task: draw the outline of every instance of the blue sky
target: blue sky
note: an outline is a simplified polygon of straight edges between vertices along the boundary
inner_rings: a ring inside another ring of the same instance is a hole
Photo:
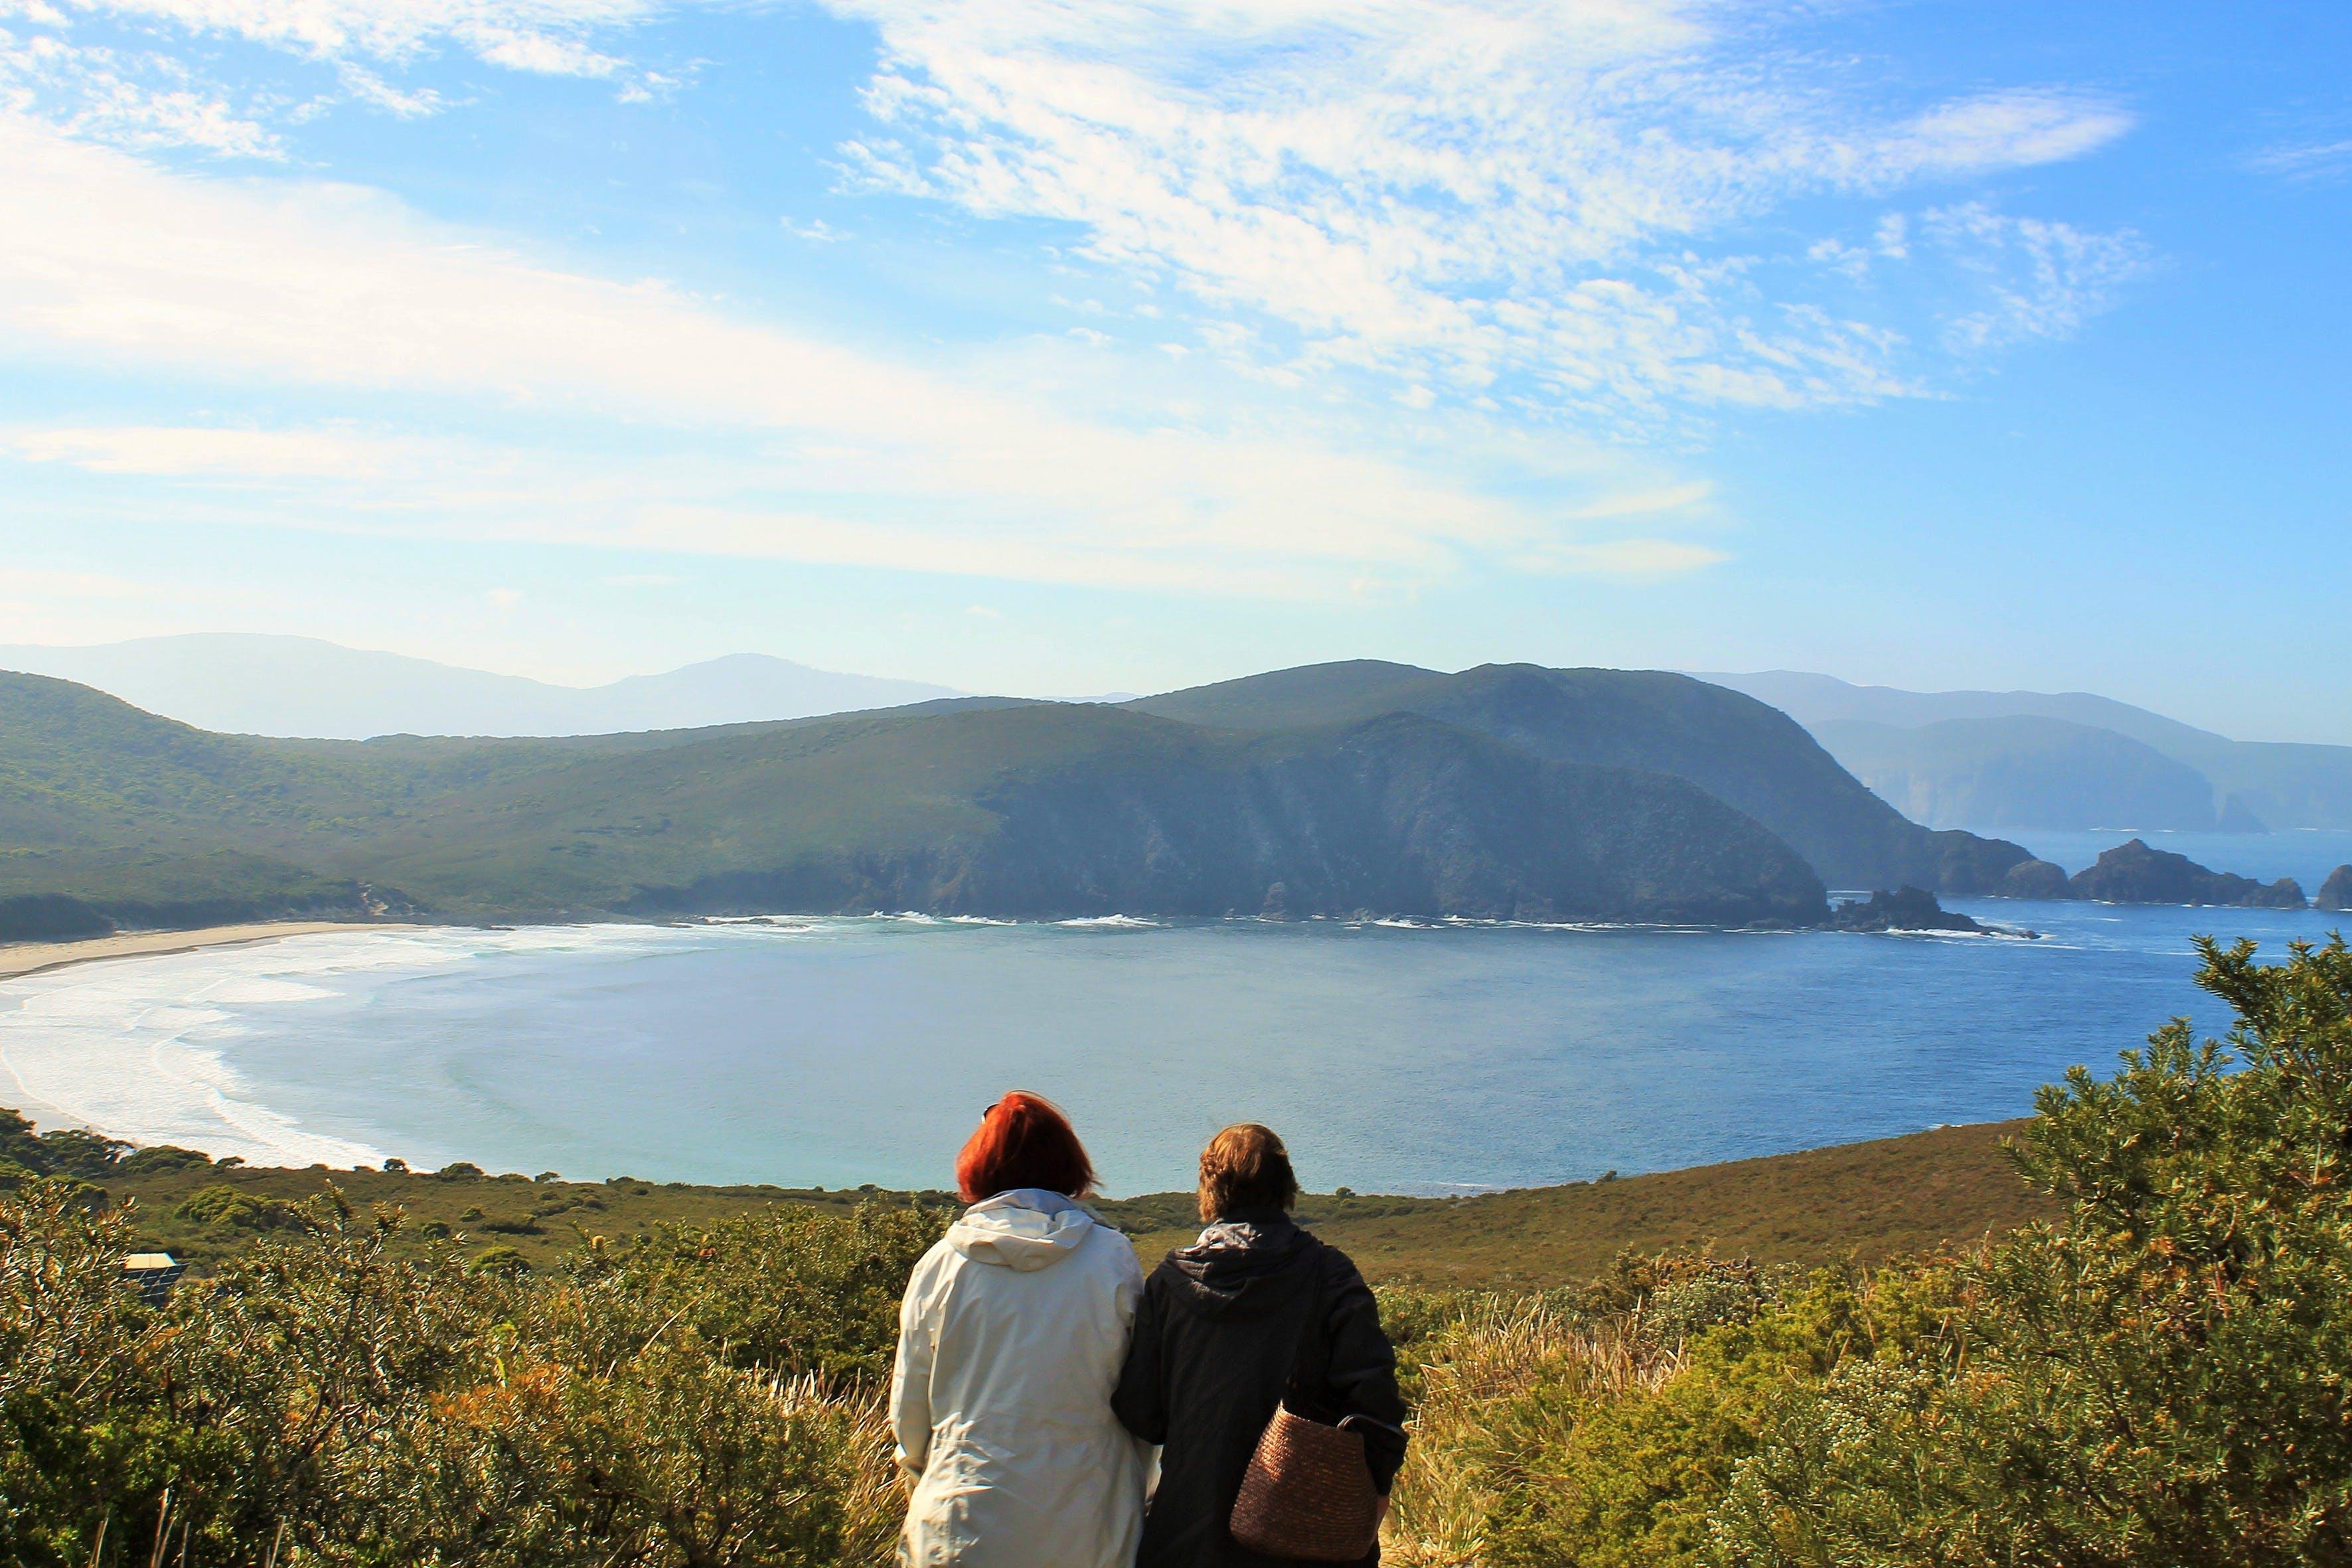
[[[680,4],[654,0],[0,0],[0,641],[79,642],[192,629],[278,630],[583,682],[748,648],[835,668],[1048,695],[1159,688],[1326,658],[1811,669],[1889,684],[2098,689],[2246,737],[2352,742],[2347,241],[2352,238],[2352,9],[2331,4],[1456,4],[1449,0]]]

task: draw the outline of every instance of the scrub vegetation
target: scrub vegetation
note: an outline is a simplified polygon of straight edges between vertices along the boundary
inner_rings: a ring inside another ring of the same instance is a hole
[[[1489,1205],[1472,1253],[1387,1272],[1381,1293],[1419,1415],[1388,1535],[1391,1562],[1418,1565],[2331,1564],[2352,1559],[2352,954],[2339,942],[2260,965],[2250,945],[2204,948],[2200,978],[2240,1018],[2221,1044],[2170,1024],[2105,1079],[2079,1069],[2046,1090],[2013,1142],[2021,1208],[1915,1247],[1899,1226],[1824,1266],[1814,1217],[1790,1215],[1777,1259],[1700,1241],[1664,1211],[1704,1190],[1811,1209],[1830,1197],[1838,1171],[1877,1173],[1907,1140],[1772,1173],[1738,1166],[1456,1203],[1337,1196],[1308,1201],[1325,1234],[1450,1237]],[[0,1126],[12,1186],[0,1210],[0,1561],[49,1566],[155,1561],[247,1564],[884,1563],[900,1505],[877,1405],[905,1274],[950,1211],[916,1197],[390,1173],[243,1173],[176,1150],[138,1150]],[[158,1226],[224,1237],[210,1264],[157,1304],[123,1287],[121,1260]],[[1552,1273],[1539,1227],[1574,1214],[1655,1226],[1597,1274]],[[355,1204],[351,1193],[380,1177],[456,1214]],[[1172,1227],[1172,1198],[1108,1205],[1132,1235]],[[1982,1158],[1984,1130],[1950,1130],[1927,1149],[1962,1172]],[[1526,1224],[1521,1274],[1462,1261]],[[536,1216],[541,1235],[492,1225],[602,1192],[621,1202]],[[559,1247],[546,1222],[585,1212],[577,1237]]]

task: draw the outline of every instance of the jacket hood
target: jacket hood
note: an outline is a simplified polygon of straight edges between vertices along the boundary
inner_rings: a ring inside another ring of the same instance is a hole
[[[1194,1245],[1170,1253],[1164,1266],[1175,1271],[1182,1284],[1181,1298],[1201,1315],[1219,1319],[1255,1319],[1277,1310],[1312,1283],[1318,1242],[1278,1208],[1238,1210],[1208,1227]]]
[[[1040,1189],[1017,1189],[997,1194],[968,1209],[948,1230],[946,1240],[958,1253],[974,1261],[1003,1266],[1023,1273],[1045,1269],[1078,1250],[1098,1222],[1087,1208],[1063,1194]]]

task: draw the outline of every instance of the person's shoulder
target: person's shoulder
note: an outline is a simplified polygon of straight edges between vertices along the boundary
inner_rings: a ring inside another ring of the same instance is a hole
[[[1094,1229],[1082,1245],[1079,1256],[1089,1260],[1095,1267],[1139,1283],[1143,1280],[1144,1270],[1131,1241],[1126,1235],[1108,1223],[1097,1220]]]
[[[910,1273],[910,1280],[925,1280],[952,1269],[965,1260],[964,1256],[946,1236],[941,1236],[919,1258]]]
[[[1316,1237],[1313,1241],[1319,1277],[1328,1287],[1365,1283],[1360,1268],[1346,1253],[1335,1246]]]

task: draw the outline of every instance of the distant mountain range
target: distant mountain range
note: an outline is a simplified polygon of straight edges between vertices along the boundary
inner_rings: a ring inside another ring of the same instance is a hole
[[[1402,708],[1297,726],[1213,727],[1116,706],[971,700],[790,722],[572,739],[274,740],[204,732],[59,679],[0,675],[0,920],[167,925],[325,910],[482,919],[901,910],[999,916],[1346,914],[1794,925],[1826,918],[1822,882],[1802,858],[1767,828],[1693,782],[1667,772],[1553,757]],[[1814,744],[1783,719],[1783,742],[1819,756]],[[1669,694],[1707,689],[1671,675],[1656,679]],[[1530,672],[1502,686],[1546,685],[1561,672]]]
[[[570,738],[291,740],[210,733],[58,679],[0,674],[0,925],[181,924],[322,910],[477,919],[896,910],[1011,916],[1340,914],[1797,925],[1827,919],[1823,880],[1990,891],[2030,857],[2015,845],[1917,827],[1864,789],[1791,721],[1750,698],[1670,673],[1490,667],[1453,674],[1358,662],[1292,670],[1112,706],[975,698],[791,721]]]
[[[1827,676],[1775,670],[1758,674],[1705,674],[1698,679],[1748,693],[1790,714],[1863,783],[1907,816],[1929,826],[2237,830],[2352,827],[2352,746],[2237,742],[2126,703],[2085,693],[1958,691],[1929,693],[1852,685]]]
[[[2240,742],[2116,700],[2084,693],[1957,691],[1926,693],[1851,684],[1822,675],[1779,672],[1696,677],[1786,712],[1841,766],[1895,809],[1882,814],[1857,801],[1850,781],[1784,794],[1761,779],[1743,786],[1703,753],[1676,750],[1664,731],[1637,744],[1535,748],[1563,760],[1613,760],[1690,777],[1778,833],[1838,887],[1909,880],[1950,892],[1981,884],[1984,877],[1941,864],[1964,841],[1928,845],[1913,824],[1933,830],[2101,829],[2171,830],[2352,827],[2352,747]],[[355,740],[382,735],[556,737],[694,729],[891,708],[959,696],[944,686],[827,671],[762,655],[740,655],[580,689],[294,637],[207,633],[80,647],[0,647],[0,668],[51,676],[107,691],[149,711],[219,733]],[[1239,722],[1243,695],[1289,727],[1432,705],[1407,689],[1418,681],[1451,679],[1399,665],[1328,665],[1207,689],[1215,700],[1185,693],[1139,700],[1143,710],[1218,723]],[[1448,710],[1437,716],[1521,744],[1511,720]]]
[[[236,634],[198,634],[74,647],[0,646],[0,668],[68,679],[110,693],[139,708],[207,730],[233,734],[357,740],[381,735],[557,736],[695,728],[892,707],[959,694],[946,687],[822,670],[767,656],[741,654],[591,688],[573,688],[302,637]]]

